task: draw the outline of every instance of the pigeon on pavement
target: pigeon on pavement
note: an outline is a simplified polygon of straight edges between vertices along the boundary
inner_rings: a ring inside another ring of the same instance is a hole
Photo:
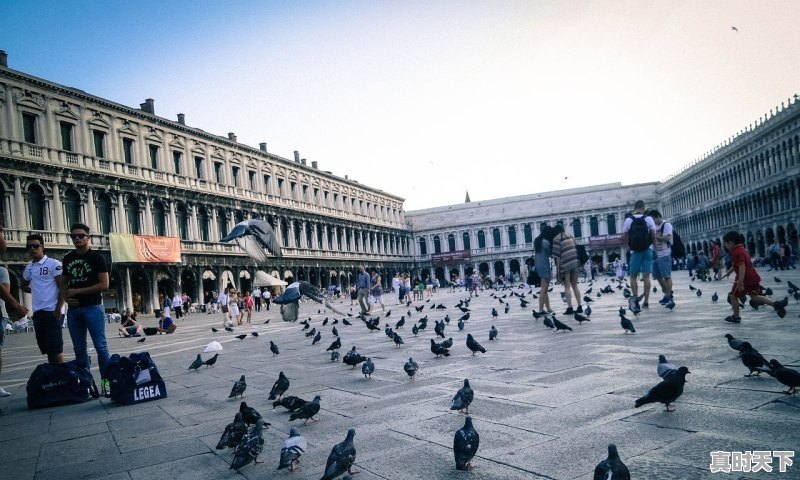
[[[474,393],[470,386],[468,379],[465,379],[462,387],[457,392],[453,398],[450,410],[464,411],[464,413],[469,414],[468,409],[474,397]]]
[[[330,453],[326,463],[324,475],[320,480],[332,480],[345,473],[355,474],[359,472],[352,469],[354,463],[356,458],[356,450],[353,444],[353,440],[355,433],[355,429],[349,429],[346,437],[344,441],[334,446]]]
[[[248,429],[246,424],[243,420],[241,412],[237,412],[234,421],[227,425],[216,447],[217,450],[236,447],[247,432]]]
[[[743,342],[742,341],[737,339],[730,334],[729,333],[725,335],[725,338],[727,338],[728,343],[731,348],[737,351],[741,356],[741,350]]]
[[[453,447],[456,466],[456,470],[468,470],[473,468],[470,463],[477,452],[479,446],[480,440],[478,432],[474,428],[471,417],[467,416],[463,427],[455,433]]]
[[[204,364],[208,367],[212,366],[216,363],[219,354],[215,354],[215,355],[204,362]]]
[[[480,345],[480,343],[473,338],[471,334],[467,334],[466,344],[468,348],[472,353],[473,357],[476,352],[480,351],[482,353],[486,353],[486,349]]]
[[[194,361],[189,367],[188,370],[196,370],[200,368],[204,363],[202,359],[200,354],[198,354],[196,359]]]
[[[249,407],[243,400],[240,405],[240,412],[242,413],[242,417],[245,423],[249,425],[255,424],[258,420],[263,418],[253,407]]]
[[[749,370],[749,374],[744,376],[749,377],[754,374],[758,376],[761,372],[760,367],[766,367],[771,370],[769,362],[748,342],[743,342],[741,348],[741,361]]]
[[[278,348],[276,344],[272,341],[270,341],[270,350],[273,354],[273,356],[278,355],[280,353]]]
[[[288,411],[293,412],[300,409],[304,405],[309,402],[307,401],[295,396],[286,396],[281,399],[273,401],[273,411],[276,407],[281,406],[287,409]]]
[[[624,315],[620,315],[620,324],[626,334],[629,332],[633,333],[637,332],[636,331],[632,322],[632,321],[627,318]]]
[[[410,357],[406,363],[404,365],[404,370],[413,381],[413,379],[418,370],[418,364]]]
[[[664,379],[674,374],[678,369],[674,364],[668,363],[664,355],[659,355],[659,362],[657,366],[657,372],[660,377]]]
[[[337,337],[326,350],[327,351],[332,351],[337,350],[342,347],[341,346],[341,338]]]
[[[613,444],[608,444],[608,455],[607,459],[600,462],[596,467],[594,473],[594,480],[630,480],[630,474],[628,469],[624,463],[621,460],[617,451],[617,447]]]
[[[285,375],[283,371],[279,372],[279,377],[273,385],[269,395],[268,400],[273,400],[282,398],[283,394],[287,391],[290,385],[289,379]]]
[[[496,329],[494,325],[492,325],[489,332],[489,339],[490,341],[494,341],[498,334],[498,330]]]
[[[362,365],[362,373],[364,374],[365,378],[371,378],[371,374],[374,373],[375,367],[372,361],[371,362],[371,358],[367,358],[366,362]]]
[[[655,386],[644,396],[636,400],[635,407],[638,408],[646,404],[659,402],[665,404],[667,412],[671,412],[676,409],[670,408],[672,403],[683,393],[684,385],[686,381],[686,374],[690,373],[687,367],[681,366],[677,371]]]
[[[236,446],[235,455],[231,464],[230,469],[238,470],[243,467],[251,463],[257,464],[264,463],[258,460],[258,456],[263,450],[264,443],[263,434],[264,423],[263,419],[258,419],[255,426],[243,436],[239,444]]]
[[[436,343],[434,339],[430,339],[431,343],[430,348],[431,352],[435,354],[437,358],[441,356],[445,356],[445,357],[449,356],[449,348],[443,346],[442,344]]]
[[[300,462],[300,458],[307,448],[307,441],[299,434],[295,428],[290,428],[289,437],[285,440],[281,450],[278,470],[289,468],[289,471],[294,471]]]
[[[796,370],[785,367],[773,358],[769,363],[772,370],[770,374],[774,377],[781,383],[790,389],[784,393],[788,395],[796,393],[797,389],[800,385],[800,373]]]
[[[298,419],[305,419],[304,425],[307,425],[309,420],[316,422],[317,420],[313,418],[320,410],[320,405],[319,403],[321,398],[318,394],[312,401],[307,403],[297,411],[291,414],[288,421],[292,421]]]
[[[561,330],[567,331],[572,331],[572,328],[563,323],[554,317],[553,316],[552,321],[553,324],[556,329],[556,333]]]
[[[241,375],[240,379],[234,383],[233,387],[228,398],[235,398],[238,396],[243,396],[243,394],[246,389],[247,385],[245,379],[245,375]]]
[[[343,363],[349,365],[353,368],[363,362],[367,359],[356,352],[356,348],[354,345],[351,350],[343,357]]]

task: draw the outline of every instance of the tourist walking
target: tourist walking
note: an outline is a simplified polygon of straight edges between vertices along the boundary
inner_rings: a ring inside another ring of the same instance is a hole
[[[373,304],[380,303],[383,312],[385,312],[385,306],[382,297],[383,293],[381,281],[381,277],[376,270],[372,270],[369,290],[372,298],[370,302],[370,314],[371,310]]]
[[[540,281],[539,308],[540,313],[545,311],[552,312],[550,304],[548,291],[551,278],[551,273],[550,258],[552,254],[551,242],[553,237],[553,228],[549,226],[545,226],[540,233],[534,240],[534,269]]]
[[[635,202],[633,215],[627,218],[623,225],[622,242],[627,243],[631,253],[629,268],[631,291],[634,296],[639,296],[638,277],[641,272],[643,278],[644,296],[643,308],[649,308],[649,297],[651,284],[650,277],[652,271],[653,257],[652,247],[656,242],[655,238],[656,226],[652,218],[645,214],[645,203],[639,200]]]
[[[580,266],[574,237],[568,234],[564,230],[563,225],[559,224],[554,227],[554,234],[552,242],[552,255],[556,262],[557,269],[558,273],[561,278],[564,285],[566,299],[568,307],[564,313],[566,315],[571,315],[576,312],[583,313],[581,295],[578,286],[578,277],[580,270]],[[577,305],[577,309],[573,311],[572,298],[573,294]]]
[[[360,306],[362,314],[367,314],[370,308],[368,303],[369,299],[370,285],[370,276],[366,271],[364,266],[360,265],[358,268],[359,272],[357,276],[356,286],[358,291],[358,302]]]
[[[663,293],[663,298],[658,302],[662,305],[667,305],[673,301],[671,271],[672,273],[672,256],[673,228],[671,223],[664,221],[660,212],[654,209],[650,211],[650,216],[653,220],[657,228],[655,235],[656,240],[655,249],[656,258],[653,263],[652,273],[654,278],[659,284]]]

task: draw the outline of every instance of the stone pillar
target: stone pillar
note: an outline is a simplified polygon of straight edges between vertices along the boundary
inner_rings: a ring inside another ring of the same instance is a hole
[[[299,221],[300,229],[300,248],[304,249],[304,250],[309,248],[307,240],[306,232],[307,224],[305,220],[301,220],[303,221]]]
[[[607,217],[608,216],[604,215],[599,218],[598,225],[599,234],[602,235],[607,235],[608,233],[608,228]]]
[[[151,284],[151,291],[149,311],[153,311],[157,308],[161,308],[159,301],[157,279],[156,274],[154,270],[146,270],[146,274]],[[165,291],[165,299],[167,293]]]
[[[196,241],[200,240],[198,225],[197,210],[198,206],[195,204],[188,207],[191,208],[191,220],[190,227],[189,240]]]
[[[117,197],[116,220],[117,218],[117,233],[128,233],[128,224],[126,216],[126,212],[124,206],[124,192],[118,192]]]
[[[149,235],[153,235],[154,233],[153,219],[151,207],[151,198],[146,196],[144,200],[145,206],[144,233]]]
[[[21,188],[21,182],[19,177],[15,175],[14,182],[14,204],[16,217],[13,223],[14,227],[23,230],[28,229],[30,224],[28,217],[26,214],[25,204]]]
[[[211,220],[212,224],[209,231],[209,239],[213,242],[218,242],[220,239],[218,228],[218,223],[217,208],[211,208]],[[276,233],[276,239],[277,237],[277,231]]]
[[[124,303],[126,308],[133,312],[132,286],[131,283],[131,267],[124,267],[125,273]]]
[[[63,218],[63,204],[60,195],[60,188],[57,182],[52,185],[53,192],[52,199],[47,200],[49,204],[50,224],[50,229],[59,232],[64,231]],[[47,225],[45,222],[45,229],[47,229]]]
[[[94,192],[93,188],[89,187],[87,189],[86,219],[89,226],[93,229],[99,230],[99,226],[97,221],[96,210],[94,200]]]
[[[171,199],[169,203],[169,231],[168,235],[179,236],[179,233],[177,223],[175,203],[175,199]]]

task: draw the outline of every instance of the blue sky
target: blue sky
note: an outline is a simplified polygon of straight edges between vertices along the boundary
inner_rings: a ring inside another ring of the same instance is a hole
[[[800,91],[800,34],[795,23],[800,13],[800,2],[688,1],[654,2],[630,1],[343,1],[339,2],[189,1],[162,2],[30,1],[0,0],[0,47],[9,53],[9,67],[134,107],[150,96],[155,99],[156,113],[170,119],[183,112],[189,125],[220,135],[235,131],[240,142],[255,146],[266,140],[270,151],[290,159],[294,149],[321,168],[406,198],[406,210],[461,203],[467,189],[473,201],[617,181],[628,183],[661,180]]]

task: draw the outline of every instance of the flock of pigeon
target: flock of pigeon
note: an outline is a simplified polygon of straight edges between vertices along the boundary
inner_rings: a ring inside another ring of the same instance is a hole
[[[453,308],[427,300],[423,305],[413,306],[409,301],[402,309],[407,310],[392,326],[389,322],[393,309],[381,315],[385,322],[383,332],[398,349],[406,343],[398,332],[405,329],[407,323],[412,323],[411,333],[415,339],[427,330],[429,313],[449,310],[441,320],[434,320],[434,338],[430,338],[430,351],[434,358],[449,357],[454,346],[453,338],[444,333],[453,320],[449,314],[456,310],[458,317],[454,322],[460,333],[466,328],[471,317],[490,314],[494,322],[501,315],[496,307],[479,312],[470,298],[461,299]],[[258,458],[264,447],[263,431],[271,425],[260,413],[242,401],[233,421],[225,428],[216,449],[233,448],[233,457],[230,468],[237,470],[251,463],[262,463]],[[454,395],[450,409],[466,415],[464,426],[454,434],[453,447],[456,469],[469,470],[480,445],[480,437],[468,412],[475,396],[468,379],[464,379],[463,385]],[[339,361],[342,338],[338,329],[352,328],[360,321],[368,331],[379,331],[382,317],[346,313],[340,319],[327,317],[314,326],[310,318],[299,323],[303,335],[311,340],[312,347],[322,341],[323,329],[329,327],[333,340],[325,350],[333,363]],[[660,355],[656,368],[661,381],[635,402],[636,408],[652,403],[663,403],[667,412],[675,411],[673,404],[682,394],[689,369],[668,362],[664,355]],[[768,361],[748,342],[739,340],[727,334],[729,346],[738,351],[742,362],[749,370],[748,376],[766,373],[790,389],[785,394],[794,394],[800,384],[800,372],[782,365],[775,359]],[[296,396],[284,396],[290,387],[290,380],[281,371],[270,392],[268,399],[273,401],[273,408],[282,407],[290,412],[289,421],[304,420],[303,426],[317,421],[321,399],[319,395],[308,401]],[[356,473],[353,469],[356,457],[354,442],[355,430],[350,429],[342,442],[334,446],[328,458],[322,480],[334,479],[341,475]],[[621,292],[628,305],[619,308],[620,325],[625,334],[637,332],[633,322],[642,311],[641,296],[633,295],[628,285],[619,280],[615,289],[610,282],[596,293],[596,299]],[[308,443],[295,427],[291,429],[280,452],[279,469],[296,470]],[[490,301],[497,301],[506,315],[513,301],[525,310],[538,293],[519,286],[497,289],[488,295]],[[608,458],[597,465],[594,479],[630,479],[627,468],[621,460],[615,444],[608,445]],[[375,373],[375,363],[352,346],[340,359],[353,370],[359,365],[366,381]],[[534,308],[532,316],[554,332],[572,332],[573,328],[560,320],[554,312],[537,312]],[[591,321],[593,299],[591,282],[579,310],[571,314],[578,326]],[[472,356],[488,351],[468,332],[464,344]],[[234,384],[228,398],[235,399],[243,396],[247,387],[245,374]],[[409,358],[402,366],[410,381],[414,379],[421,367],[413,358]],[[193,370],[213,366],[218,358],[219,353],[205,361],[199,354],[189,368]],[[493,324],[488,332],[488,341],[494,342],[500,339],[498,329]],[[789,294],[800,301],[800,291],[789,281]],[[280,355],[278,345],[270,339],[269,348],[273,357]],[[698,298],[702,293],[697,287],[689,286]],[[676,306],[671,302],[664,307],[671,310]],[[249,335],[241,334],[236,337],[243,341]],[[711,301],[716,303],[718,296],[715,292]],[[233,327],[225,326],[226,331],[233,332]]]

